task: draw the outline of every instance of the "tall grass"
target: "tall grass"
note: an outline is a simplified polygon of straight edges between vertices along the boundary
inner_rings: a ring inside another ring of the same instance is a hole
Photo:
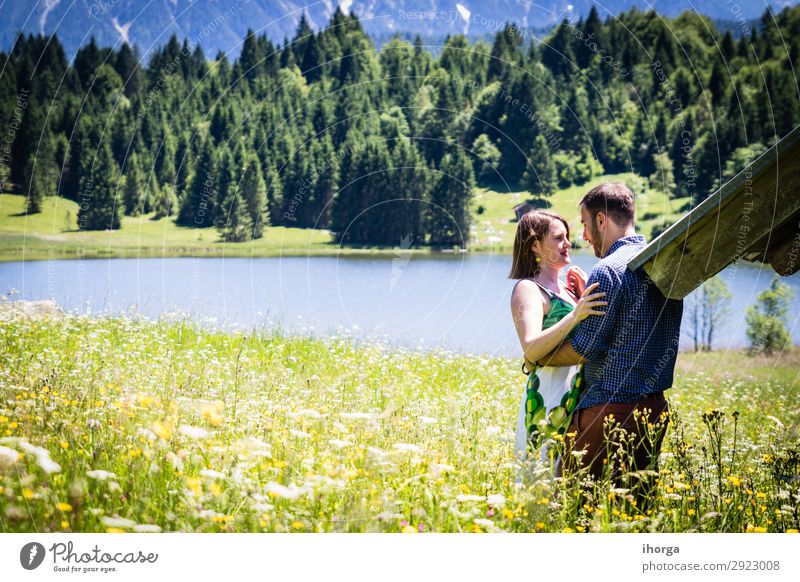
[[[8,316],[0,324],[0,529],[5,532],[94,531],[416,532],[567,531],[796,531],[800,523],[800,449],[790,424],[800,418],[800,407],[786,384],[725,379],[711,383],[700,374],[680,375],[670,395],[672,407],[654,493],[646,510],[628,490],[605,479],[595,484],[579,473],[563,480],[554,479],[548,466],[521,467],[513,455],[513,426],[524,383],[515,360],[423,352],[337,341],[203,330],[188,322],[157,322],[99,318],[27,319]]]

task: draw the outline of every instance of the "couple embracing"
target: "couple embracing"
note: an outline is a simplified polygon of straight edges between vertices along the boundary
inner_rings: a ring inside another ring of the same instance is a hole
[[[622,183],[604,183],[590,190],[579,204],[584,237],[600,260],[588,276],[576,266],[568,268],[564,284],[558,276],[570,263],[569,223],[562,217],[546,211],[530,211],[519,220],[514,245],[511,278],[519,279],[511,296],[512,313],[525,358],[524,369],[529,376],[519,413],[516,443],[517,455],[525,459],[531,447],[542,447],[543,458],[552,440],[561,441],[566,452],[557,462],[556,475],[583,467],[598,480],[607,466],[613,471],[608,455],[612,447],[611,434],[623,430],[630,448],[626,457],[613,465],[630,473],[647,469],[657,460],[666,423],[668,406],[663,393],[672,383],[680,330],[682,301],[666,299],[646,276],[629,270],[626,264],[646,246],[644,237],[635,233],[634,194]],[[652,434],[653,426],[661,428]]]

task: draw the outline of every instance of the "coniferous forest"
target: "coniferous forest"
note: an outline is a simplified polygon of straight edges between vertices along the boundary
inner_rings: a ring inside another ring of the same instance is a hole
[[[707,18],[691,12],[672,19],[634,10],[603,22],[594,10],[585,18],[562,22],[545,39],[535,39],[511,23],[489,43],[453,36],[437,48],[395,39],[377,49],[355,16],[337,11],[326,29],[314,32],[303,18],[294,37],[276,46],[265,35],[247,34],[239,57],[205,55],[199,45],[173,37],[143,64],[132,47],[103,48],[90,41],[69,60],[56,37],[21,36],[9,54],[0,54],[0,107],[6,132],[0,139],[0,189],[26,195],[28,213],[39,212],[44,196],[63,196],[80,204],[76,228],[84,230],[120,229],[122,215],[170,216],[185,228],[217,228],[223,241],[243,241],[262,236],[265,225],[330,229],[339,241],[349,244],[467,246],[475,185],[489,185],[500,191],[523,189],[544,200],[556,188],[585,183],[605,173],[634,172],[648,179],[652,187],[697,203],[800,122],[800,91],[793,67],[800,55],[800,8],[765,13],[758,24],[723,33]]]

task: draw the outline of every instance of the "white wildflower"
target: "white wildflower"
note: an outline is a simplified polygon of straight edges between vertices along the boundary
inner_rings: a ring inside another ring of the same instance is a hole
[[[166,458],[172,465],[176,470],[183,470],[183,459],[178,455],[169,450],[166,454]]]
[[[50,458],[50,452],[45,449],[31,444],[23,440],[18,443],[20,447],[27,452],[35,456],[40,467],[46,474],[56,473],[61,471],[61,466]]]
[[[346,419],[375,419],[375,415],[372,413],[354,412],[352,413],[340,413],[339,416]]]
[[[418,446],[413,444],[405,443],[394,443],[394,449],[400,452],[420,452],[423,450]]]
[[[212,479],[225,479],[225,475],[218,471],[211,469],[204,469],[199,472],[201,476]]]
[[[438,423],[438,419],[431,417],[425,416],[421,416],[417,419],[423,424],[434,424]]]
[[[367,449],[367,456],[376,459],[385,459],[388,455],[388,452],[384,451],[377,447],[369,446]]]
[[[433,476],[435,478],[439,477],[441,474],[454,471],[455,470],[454,466],[447,464],[435,463],[430,466],[430,469]]]
[[[312,409],[303,409],[294,414],[297,416],[300,416],[312,418],[319,418],[323,415],[317,411]]]
[[[11,467],[17,462],[19,457],[19,453],[15,450],[4,446],[0,446],[0,469],[6,469]]]
[[[149,441],[154,441],[158,439],[157,435],[151,430],[146,428],[141,427],[137,430],[137,434]]]
[[[208,437],[209,433],[206,429],[199,427],[195,427],[187,425],[181,425],[178,430],[183,435],[193,439],[204,439]]]
[[[291,429],[290,432],[294,437],[299,438],[310,438],[311,436],[310,434],[304,431],[297,430]]]
[[[103,470],[92,470],[87,472],[86,475],[91,478],[96,480],[103,481],[110,479],[116,479],[117,477],[115,473]]]
[[[265,490],[269,493],[277,497],[291,500],[295,500],[308,492],[307,489],[298,487],[293,484],[287,486],[271,481],[265,485]]]
[[[162,531],[160,526],[153,524],[138,524],[133,527],[133,531],[139,533],[159,533]]]
[[[342,449],[350,446],[353,444],[351,441],[339,439],[332,439],[327,442],[337,449]]]
[[[504,495],[500,494],[492,494],[487,497],[487,504],[492,507],[498,509],[504,507],[506,503],[506,499]]]
[[[501,427],[495,426],[488,426],[486,429],[486,434],[489,436],[494,436],[498,434],[502,431]]]

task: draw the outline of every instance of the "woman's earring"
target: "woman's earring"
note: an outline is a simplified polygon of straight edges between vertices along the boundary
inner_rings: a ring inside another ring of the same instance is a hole
[[[536,263],[540,263],[541,261],[542,260],[538,257],[536,257],[535,260]]]

